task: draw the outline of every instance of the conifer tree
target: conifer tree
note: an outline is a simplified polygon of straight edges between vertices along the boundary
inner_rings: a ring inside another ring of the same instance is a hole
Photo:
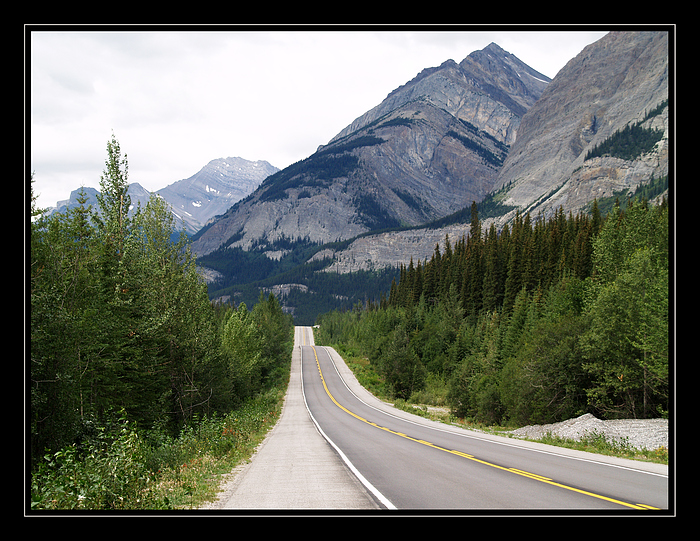
[[[503,299],[502,279],[503,271],[498,242],[498,236],[495,225],[492,223],[489,229],[484,247],[484,264],[483,287],[483,308],[487,311],[492,311],[500,307]]]
[[[522,279],[523,247],[523,242],[524,238],[523,231],[523,222],[521,214],[517,212],[513,223],[512,232],[508,241],[508,258],[506,276],[504,291],[503,309],[508,312],[512,309],[515,299],[523,284]]]

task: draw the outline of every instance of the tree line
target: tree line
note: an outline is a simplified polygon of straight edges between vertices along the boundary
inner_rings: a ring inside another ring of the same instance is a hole
[[[29,447],[33,468],[48,449],[54,451],[83,442],[97,426],[107,426],[116,417],[124,416],[141,429],[161,432],[170,437],[205,416],[227,413],[273,385],[286,384],[293,340],[293,322],[284,314],[274,296],[261,296],[251,311],[246,306],[212,305],[183,233],[175,243],[171,240],[177,226],[167,204],[154,194],[144,208],[131,209],[128,187],[128,163],[114,135],[108,144],[97,209],[92,209],[83,193],[77,207],[63,214],[49,215],[36,207],[32,191],[28,279],[30,348],[27,362]]]
[[[476,205],[472,204],[470,234],[452,243],[446,238],[442,252],[438,244],[431,259],[402,266],[398,283],[393,281],[388,295],[345,312],[337,311],[319,317],[319,341],[358,348],[384,380],[394,397],[409,400],[425,394],[426,382],[443,384],[445,400],[455,415],[482,422],[524,425],[556,422],[589,412],[603,418],[641,418],[667,416],[669,405],[668,205],[665,200],[656,207],[644,201],[631,201],[624,209],[618,204],[603,218],[594,202],[591,214],[565,215],[561,209],[549,219],[519,214],[499,232],[493,224],[483,233]]]

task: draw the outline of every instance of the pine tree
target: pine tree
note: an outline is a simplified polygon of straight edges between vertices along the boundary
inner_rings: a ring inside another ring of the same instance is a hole
[[[132,203],[128,194],[128,163],[126,153],[122,158],[120,145],[113,134],[107,146],[108,157],[105,163],[105,169],[100,180],[100,191],[97,198],[101,215],[95,217],[106,244],[106,250],[111,250],[119,259],[123,254],[125,241],[130,229],[130,220],[128,214]]]
[[[515,299],[523,284],[522,278],[523,248],[523,220],[521,215],[518,210],[513,223],[512,232],[508,241],[508,256],[504,294],[503,309],[508,312],[512,309]]]
[[[471,219],[469,235],[466,245],[464,270],[461,295],[462,303],[467,314],[473,319],[475,318],[482,308],[483,288],[483,240],[481,236],[481,224],[479,218],[477,204],[473,202],[471,208]]]

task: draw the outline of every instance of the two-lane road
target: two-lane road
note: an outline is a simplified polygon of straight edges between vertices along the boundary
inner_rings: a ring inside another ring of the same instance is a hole
[[[591,454],[567,451],[552,447],[485,435],[422,420],[363,398],[351,390],[341,376],[346,369],[333,349],[314,345],[312,329],[300,326],[297,330],[297,343],[301,345],[302,376],[304,399],[314,422],[364,484],[384,507],[400,509],[517,510],[604,510],[624,512],[653,513],[655,509],[668,510],[669,478],[663,470],[630,461],[605,459]]]

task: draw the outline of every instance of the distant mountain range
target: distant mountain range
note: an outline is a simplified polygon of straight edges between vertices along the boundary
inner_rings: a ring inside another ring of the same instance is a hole
[[[191,235],[197,232],[210,220],[223,213],[234,204],[254,191],[266,177],[280,170],[265,161],[249,161],[239,157],[229,157],[212,160],[199,171],[189,178],[177,181],[155,192],[159,196],[170,204],[177,224],[183,224],[185,231]],[[144,207],[152,194],[138,183],[131,183],[128,192],[134,207],[140,202]],[[72,191],[69,199],[57,202],[54,212],[62,212],[77,205],[77,199],[80,189]],[[87,187],[83,189],[88,197],[88,203],[97,208],[97,189]]]

